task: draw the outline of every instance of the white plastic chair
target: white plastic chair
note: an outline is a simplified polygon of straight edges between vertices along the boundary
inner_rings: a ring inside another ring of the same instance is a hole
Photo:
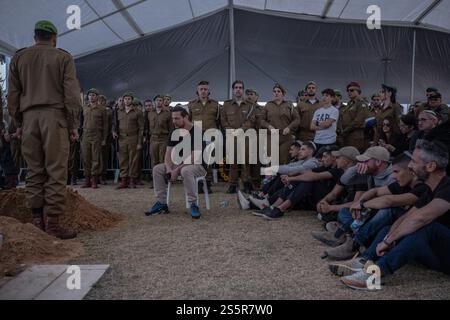
[[[196,186],[197,190],[196,189],[197,206],[199,206],[199,196],[198,185],[201,180],[203,183],[203,188],[205,199],[205,205],[207,210],[209,211],[210,209],[210,201],[207,184],[206,179],[207,171],[204,176],[197,177],[195,181]],[[209,167],[211,161],[213,150],[214,152],[215,147],[214,143],[210,143],[205,149],[204,152],[208,152],[208,158],[207,167]],[[167,195],[166,202],[168,206],[170,202],[170,200],[171,182],[169,180],[167,190]],[[190,210],[190,206],[187,194],[185,192],[185,196],[186,208]]]

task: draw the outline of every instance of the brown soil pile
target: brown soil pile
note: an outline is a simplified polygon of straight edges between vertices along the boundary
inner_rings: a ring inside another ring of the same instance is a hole
[[[67,194],[66,211],[61,220],[61,225],[66,228],[78,231],[95,231],[104,230],[116,226],[118,222],[123,219],[122,215],[116,213],[112,213],[108,211],[97,207],[86,200],[75,191],[67,188]],[[22,188],[17,190],[5,191],[0,192],[0,216],[6,216],[14,218],[24,223],[30,223],[32,218],[31,214],[31,210],[27,209],[25,205],[25,193]]]
[[[31,224],[24,224],[13,218],[0,216],[0,233],[3,237],[3,243],[0,249],[0,277],[7,275],[13,275],[22,270],[21,265],[28,264],[51,263],[49,264],[60,263],[64,263],[78,256],[83,253],[82,245],[75,240],[65,241],[61,241],[46,234]]]

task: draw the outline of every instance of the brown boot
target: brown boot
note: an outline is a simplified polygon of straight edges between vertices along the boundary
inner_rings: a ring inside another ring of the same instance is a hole
[[[43,214],[39,215],[33,215],[33,219],[32,224],[37,228],[45,232],[45,223],[44,219]]]
[[[98,177],[96,176],[94,176],[91,180],[91,184],[93,189],[97,189],[99,188],[98,185],[97,181]]]
[[[122,178],[121,183],[117,188],[118,189],[124,189],[128,188],[128,178]]]
[[[48,215],[47,218],[46,228],[46,232],[50,235],[63,240],[71,239],[76,238],[77,234],[76,232],[71,230],[67,230],[59,226],[59,216],[57,215]]]
[[[91,181],[91,177],[87,176],[85,179],[85,181],[83,185],[82,184],[81,188],[85,189],[83,188],[88,188],[92,187]]]
[[[136,179],[134,178],[130,178],[130,188],[134,189],[138,188],[136,186]]]

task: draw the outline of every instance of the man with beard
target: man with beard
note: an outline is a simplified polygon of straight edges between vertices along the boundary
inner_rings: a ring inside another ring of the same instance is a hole
[[[205,143],[203,141],[202,150],[196,150],[195,141],[197,137],[193,136],[196,131],[194,124],[190,121],[188,112],[183,107],[175,107],[172,111],[172,119],[175,130],[169,140],[164,163],[160,164],[153,168],[153,173],[154,185],[157,201],[155,205],[145,213],[148,217],[160,214],[169,214],[169,209],[167,203],[167,188],[168,180],[175,183],[180,175],[183,179],[184,189],[189,201],[191,212],[191,217],[198,220],[201,216],[197,203],[197,198],[196,191],[198,186],[196,184],[196,178],[207,175],[204,164],[197,164],[198,162],[202,163],[203,151],[205,147]],[[189,144],[191,153],[185,154],[186,150],[183,150],[182,161],[175,161],[175,155],[174,150],[180,144],[184,145]],[[197,128],[199,134],[201,134],[201,130]],[[178,136],[178,140],[173,138]]]
[[[354,274],[341,278],[342,282],[349,287],[356,289],[367,290],[367,281],[373,273],[366,273],[364,266],[369,266],[370,261],[378,266],[381,277],[394,274],[398,270],[410,262],[416,261],[430,269],[450,274],[450,178],[444,173],[449,161],[447,148],[439,142],[434,142],[419,140],[413,154],[409,167],[419,180],[425,181],[430,189],[422,195],[414,207],[401,217],[391,226],[387,226],[379,232],[375,240],[362,256],[363,260],[357,260],[353,266]]]
[[[300,102],[297,106],[297,110],[299,114],[300,118],[300,124],[297,133],[297,138],[301,141],[305,142],[307,141],[311,141],[314,139],[315,133],[311,128],[311,123],[313,119],[314,112],[321,107],[321,102],[316,96],[317,85],[314,81],[310,81],[305,87],[306,97],[304,102]]]

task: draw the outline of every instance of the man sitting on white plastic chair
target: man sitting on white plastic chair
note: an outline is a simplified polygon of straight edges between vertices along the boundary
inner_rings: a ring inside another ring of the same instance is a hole
[[[154,187],[157,199],[156,203],[151,209],[146,212],[147,216],[162,214],[169,214],[169,209],[167,203],[167,191],[168,181],[174,183],[181,174],[185,191],[190,205],[191,215],[193,219],[199,219],[201,216],[197,203],[197,189],[196,178],[207,175],[203,161],[203,151],[205,147],[203,140],[201,128],[196,128],[189,118],[188,112],[183,107],[175,107],[172,111],[172,121],[176,129],[170,138],[166,151],[165,158],[165,162],[154,167],[153,172]],[[199,147],[195,145],[195,139],[202,141]],[[190,152],[185,151],[189,148]],[[198,149],[201,145],[201,150]]]

